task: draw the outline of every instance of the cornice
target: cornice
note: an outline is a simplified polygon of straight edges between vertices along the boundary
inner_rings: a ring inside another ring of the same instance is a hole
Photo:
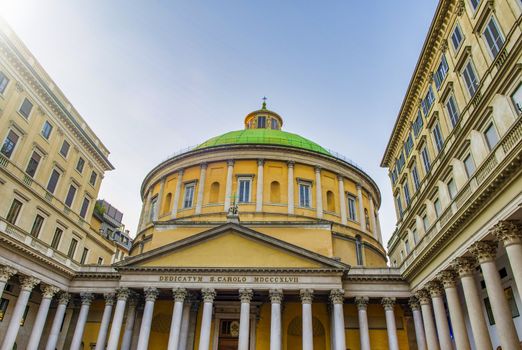
[[[253,267],[229,268],[231,267],[181,267],[159,266],[114,266],[114,268],[120,272],[165,272],[188,273],[292,273],[315,274],[323,274],[327,273],[340,275],[345,273],[345,269],[325,268],[275,268]]]

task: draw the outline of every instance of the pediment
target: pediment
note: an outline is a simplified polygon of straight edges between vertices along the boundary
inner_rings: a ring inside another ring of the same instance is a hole
[[[331,269],[348,270],[350,266],[335,260],[324,256],[234,223],[229,223],[175,242],[128,259],[115,265],[116,268],[130,268],[134,267],[147,268],[169,267],[176,268],[246,268],[279,269],[283,268],[290,269]]]

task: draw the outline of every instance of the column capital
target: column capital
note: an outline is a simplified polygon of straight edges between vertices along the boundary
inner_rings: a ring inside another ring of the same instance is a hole
[[[235,160],[227,160],[227,166],[232,167],[230,166],[234,166]]]
[[[385,310],[388,311],[393,311],[396,302],[396,298],[392,297],[385,297],[381,299],[381,303]]]
[[[203,161],[200,165],[200,168],[203,169],[207,169],[208,165],[208,163],[204,162]]]
[[[361,183],[357,183],[356,186],[356,188],[358,191],[362,189],[362,187]]]
[[[343,304],[344,302],[344,297],[345,291],[342,289],[333,289],[335,290],[331,290],[329,298],[332,303],[333,304]]]
[[[32,290],[35,286],[41,282],[40,280],[34,277],[30,276],[20,276],[19,281],[20,279],[21,288],[22,290],[27,291],[32,291]]]
[[[172,290],[174,302],[184,302],[185,298],[186,298],[188,293],[186,289],[185,288],[181,288],[177,287],[179,288],[173,288]]]
[[[18,271],[15,269],[9,266],[4,266],[0,267],[0,282],[7,282],[10,278],[11,276],[15,275]]]
[[[455,288],[456,286],[456,273],[452,270],[445,270],[443,271],[442,271],[437,274],[437,278],[442,284],[445,289],[448,288]]]
[[[473,244],[468,248],[469,252],[475,256],[480,263],[494,261],[496,257],[498,243],[491,241],[478,241]]]
[[[412,295],[409,299],[408,303],[410,307],[411,310],[415,311],[420,310],[420,303],[417,297],[413,296]]]
[[[367,310],[367,306],[369,302],[369,298],[365,296],[358,296],[360,297],[355,297],[355,303],[357,307],[358,310]]]
[[[287,165],[289,168],[293,168],[295,164],[295,161],[289,161],[288,160]]]
[[[313,299],[313,289],[301,289],[300,292],[300,297],[303,305],[304,304],[311,304]]]
[[[239,291],[239,298],[242,304],[243,303],[250,303],[251,300],[253,296],[253,292],[252,289],[246,288],[240,288]]]
[[[184,169],[182,168],[181,167],[178,171],[178,176],[182,176],[184,173]]]
[[[427,285],[425,286],[432,298],[441,297],[444,295],[444,290],[442,287],[442,286],[439,281],[435,280],[433,280],[425,284]]]
[[[337,174],[337,179],[340,183],[341,182],[344,180],[344,176],[341,174]]]
[[[139,295],[135,292],[131,290],[129,294],[128,303],[129,307],[136,307],[139,303]]]
[[[259,166],[263,166],[265,161],[264,159],[258,159],[257,161],[257,165]]]
[[[316,173],[319,173],[320,172],[322,168],[321,167],[316,165],[315,168],[314,167]]]
[[[501,242],[506,246],[517,244],[522,244],[522,225],[515,221],[509,221],[500,221],[489,230],[490,234],[491,233]]]
[[[84,305],[90,306],[94,298],[94,294],[92,293],[86,292],[82,292],[81,294],[80,292],[81,304]]]
[[[146,287],[144,288],[145,300],[148,301],[155,302],[159,293],[159,291],[154,287]]]
[[[203,288],[201,291],[202,296],[204,303],[213,303],[214,299],[216,295],[215,289],[211,288]]]
[[[105,300],[105,305],[113,305],[115,300],[115,293],[111,292],[107,293],[104,293],[103,296]]]
[[[45,284],[41,284],[40,287],[40,288],[42,292],[42,296],[43,298],[52,299],[54,295],[60,291],[61,290],[57,287],[50,285]]]
[[[119,288],[117,289],[116,290],[116,294],[117,300],[127,300],[129,297],[131,293],[131,291],[127,288]]]
[[[281,304],[283,299],[283,290],[281,289],[270,289],[269,291],[269,295],[271,302],[272,303],[276,303]]]
[[[430,296],[428,292],[426,290],[422,289],[420,290],[419,290],[415,293],[415,297],[417,298],[421,305],[429,305],[430,303]]]
[[[469,276],[473,276],[475,269],[477,265],[477,260],[473,257],[458,257],[451,263],[451,267],[455,270],[460,277]]]
[[[69,293],[65,292],[61,292],[59,295],[58,300],[59,305],[67,305],[69,302],[71,297]]]

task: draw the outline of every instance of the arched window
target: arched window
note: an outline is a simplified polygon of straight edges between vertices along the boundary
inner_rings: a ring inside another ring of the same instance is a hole
[[[327,211],[334,212],[335,210],[335,202],[334,195],[332,191],[327,191],[326,195],[327,203]]]
[[[281,199],[280,192],[280,185],[278,181],[272,181],[270,187],[270,202],[273,203],[280,203]]]
[[[363,265],[363,254],[362,250],[363,248],[361,236],[357,235],[356,238],[356,255],[357,265]]]
[[[162,210],[162,214],[164,214],[169,213],[171,209],[172,199],[172,193],[169,192],[166,196],[165,199]]]
[[[219,199],[219,196],[220,186],[219,182],[213,182],[211,185],[210,191],[210,195],[209,202],[212,203],[218,203]]]

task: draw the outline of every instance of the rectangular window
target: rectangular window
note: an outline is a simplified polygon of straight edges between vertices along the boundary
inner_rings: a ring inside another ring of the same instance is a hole
[[[72,207],[72,205],[76,192],[77,189],[76,188],[74,185],[70,185],[65,201],[65,205],[68,207]]]
[[[31,112],[33,107],[33,104],[26,98],[25,98],[20,107],[19,112],[22,115],[26,118],[29,118]]]
[[[73,238],[71,241],[67,255],[69,258],[73,259],[75,254],[78,242],[77,240]]]
[[[26,169],[26,173],[31,177],[34,177],[40,161],[41,159],[41,155],[34,151],[33,152],[29,161]]]
[[[238,181],[238,202],[241,203],[249,203],[251,199],[250,197],[251,187],[251,182],[252,182],[251,178],[239,178]]]
[[[459,49],[462,42],[463,38],[462,32],[458,23],[457,23],[452,33],[451,38],[452,43],[455,53]]]
[[[266,117],[264,116],[259,116],[257,119],[257,128],[266,128]]]
[[[471,5],[474,11],[475,10],[478,8],[478,7],[481,1],[482,0],[470,0]]]
[[[421,111],[419,110],[416,118],[413,124],[413,128],[415,137],[417,137],[420,133],[422,131],[423,125],[423,121]]]
[[[66,158],[68,154],[70,148],[70,144],[65,140],[64,140],[61,147],[60,152],[61,155]]]
[[[53,169],[52,173],[49,180],[47,187],[47,191],[53,194],[54,194],[56,187],[60,177],[60,173],[55,169]]]
[[[413,164],[411,173],[412,175],[414,186],[415,191],[418,191],[420,186],[420,182],[418,173],[417,169],[416,164]]]
[[[33,223],[30,234],[32,236],[37,238],[38,237],[44,222],[44,217],[38,214],[37,214]]]
[[[85,264],[86,262],[89,251],[89,249],[88,248],[84,248],[82,254],[80,261],[81,264]]]
[[[419,238],[418,233],[416,228],[413,228],[411,229],[413,238],[414,245],[417,245],[418,241],[419,243]]]
[[[43,125],[41,133],[42,135],[45,139],[49,139],[53,128],[51,124],[47,121],[45,121],[44,125]]]
[[[272,118],[271,121],[271,129],[276,130],[278,129],[278,123],[276,119]]]
[[[475,171],[475,164],[471,154],[468,154],[464,159],[464,164],[465,168],[468,178],[472,176]]]
[[[22,207],[22,202],[15,198],[12,203],[6,218],[7,221],[12,224],[16,224],[16,222]]]
[[[472,63],[470,59],[466,65],[463,71],[462,70],[462,75],[464,78],[466,86],[470,96],[473,97],[475,94],[478,88],[478,80]]]
[[[94,171],[92,171],[91,174],[89,182],[92,186],[95,186],[96,184],[97,177],[97,173]]]
[[[195,183],[185,184],[184,200],[183,203],[183,208],[191,208],[193,204],[193,200],[195,188]]]
[[[439,90],[446,77],[449,70],[449,67],[446,59],[444,53],[441,58],[441,61],[435,73],[434,74],[434,79],[437,90]]]
[[[489,149],[491,150],[495,147],[499,140],[499,137],[495,127],[492,122],[487,128],[484,133]]]
[[[413,148],[413,139],[410,131],[406,140],[404,148],[406,153],[406,157],[408,157],[410,154]]]
[[[6,75],[2,72],[0,72],[0,94],[2,94],[4,93],[9,81],[9,80]]]
[[[149,221],[155,221],[157,218],[158,197],[157,196],[151,199],[149,217]],[[110,235],[112,234],[112,230],[108,229],[107,230],[108,236],[111,237]]]
[[[409,245],[409,241],[407,238],[404,242],[406,254],[409,255],[411,250],[410,243]]]
[[[426,214],[424,214],[422,218],[423,226],[425,232],[429,232],[428,231],[430,225],[429,220]]]
[[[9,299],[1,298],[0,301],[0,321],[1,323],[4,319],[9,303]]]
[[[87,197],[85,197],[82,203],[81,209],[79,214],[81,218],[85,218],[89,207],[90,201]]]
[[[438,198],[433,201],[435,212],[437,217],[440,217],[442,210],[441,203],[439,198]]]
[[[392,184],[395,184],[396,180],[397,182],[398,175],[396,165],[392,170],[390,174],[392,182]]]
[[[404,154],[401,150],[401,152],[398,159],[397,160],[396,164],[397,166],[398,172],[399,174],[402,170],[405,164],[405,159]]]
[[[430,170],[431,165],[430,163],[430,159],[427,147],[425,146],[424,146],[421,151],[421,155],[423,160],[424,170],[425,168],[425,173],[428,174]]]
[[[403,209],[400,195],[401,194],[397,194],[395,198],[396,203],[398,212],[399,212],[399,217],[402,218],[403,213]]]
[[[85,161],[81,156],[78,160],[76,167],[76,170],[80,173],[84,172],[83,171],[84,165],[85,165]]]
[[[432,86],[430,85],[427,92],[425,97],[421,102],[422,109],[425,117],[426,116],[427,116],[432,106],[435,99],[434,92],[433,94]]]
[[[457,125],[459,118],[459,114],[454,96],[452,95],[447,99],[446,103],[446,107],[451,123],[452,127],[454,127]]]
[[[409,188],[407,180],[403,185],[404,196],[405,196],[406,205],[409,205],[411,200],[410,195]]]
[[[58,249],[62,236],[63,232],[64,231],[60,228],[56,228],[51,244],[51,247],[54,249]]]
[[[504,44],[504,40],[496,22],[494,18],[491,17],[483,32],[484,38],[491,53],[493,57],[496,57]]]
[[[99,257],[97,263],[98,265],[102,265],[103,263],[103,258],[101,257]]]
[[[300,207],[309,208],[311,207],[311,185],[308,183],[299,183],[299,205]]]
[[[447,182],[447,184],[448,192],[450,196],[451,199],[454,199],[457,193],[457,190],[455,182],[453,178]]]
[[[354,196],[348,195],[348,215],[350,220],[355,221],[357,220],[356,200]]]
[[[520,84],[512,95],[511,98],[513,103],[516,108],[518,114],[522,114],[522,84]]]
[[[10,158],[14,150],[19,139],[19,137],[14,131],[10,130],[4,142],[0,151],[2,154],[8,158]]]
[[[434,137],[434,141],[436,148],[438,151],[439,152],[443,149],[444,143],[444,142],[440,128],[440,126],[438,122],[436,122],[433,128],[432,132]]]

